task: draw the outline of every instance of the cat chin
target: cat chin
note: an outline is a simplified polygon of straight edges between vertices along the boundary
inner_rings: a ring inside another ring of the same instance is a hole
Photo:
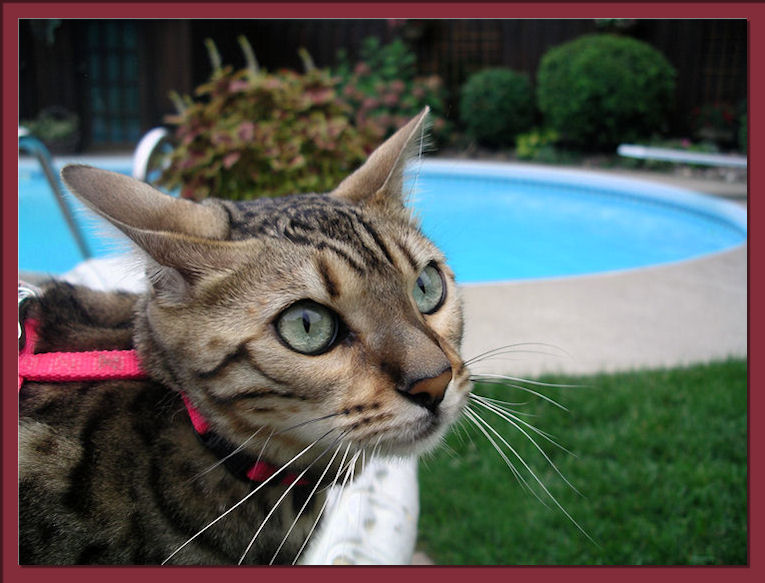
[[[452,423],[440,416],[431,416],[406,431],[396,431],[392,437],[377,442],[374,448],[375,454],[385,458],[405,458],[418,457],[435,449],[442,441],[442,440]]]
[[[446,431],[446,427],[440,427],[425,437],[420,438],[415,441],[411,441],[385,444],[378,449],[377,455],[384,458],[416,458],[431,452],[439,446],[442,442],[443,437]]]

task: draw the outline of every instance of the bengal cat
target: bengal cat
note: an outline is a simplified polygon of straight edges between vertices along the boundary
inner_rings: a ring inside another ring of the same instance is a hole
[[[462,312],[454,276],[441,252],[423,235],[405,202],[403,171],[422,135],[427,109],[391,137],[332,192],[243,202],[209,199],[201,203],[171,197],[129,177],[76,164],[61,172],[69,190],[133,241],[143,253],[151,289],[144,295],[100,292],[53,282],[24,304],[24,321],[37,326],[24,340],[35,354],[105,350],[134,351],[140,371],[130,378],[60,381],[26,379],[19,389],[19,470],[20,562],[24,564],[218,564],[291,562],[300,554],[322,508],[326,486],[344,480],[369,455],[417,456],[435,446],[466,405],[472,381],[460,355]]]

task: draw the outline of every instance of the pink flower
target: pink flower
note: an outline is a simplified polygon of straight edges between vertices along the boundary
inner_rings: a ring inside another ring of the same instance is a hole
[[[396,93],[400,93],[405,89],[405,85],[403,81],[399,79],[392,81],[389,88]]]
[[[379,104],[377,100],[371,97],[366,97],[362,103],[362,108],[366,110],[372,109],[378,106]]]
[[[223,161],[223,166],[227,169],[229,169],[239,160],[241,156],[239,152],[231,152],[224,157],[222,163]]]
[[[390,93],[385,95],[384,95],[382,100],[384,105],[391,107],[397,104],[398,102],[398,97],[396,94]]]
[[[245,80],[235,80],[230,83],[229,88],[230,92],[235,92],[244,91],[248,89],[249,83]]]
[[[240,140],[247,142],[251,141],[254,137],[255,129],[254,123],[247,121],[240,124],[237,130],[237,134]]]
[[[310,90],[307,94],[313,104],[319,104],[327,102],[332,100],[334,96],[334,91],[330,88],[317,88],[319,89]]]

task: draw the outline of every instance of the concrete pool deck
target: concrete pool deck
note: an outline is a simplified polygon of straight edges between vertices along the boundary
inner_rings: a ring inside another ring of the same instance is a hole
[[[501,346],[522,343],[544,343],[516,347],[520,352],[480,362],[470,368],[475,373],[496,373],[530,377],[549,372],[580,374],[682,365],[732,357],[747,357],[747,246],[743,245],[734,249],[688,261],[626,271],[565,278],[463,286],[462,292],[465,310],[465,332],[462,354],[467,358]],[[693,180],[651,173],[617,172],[617,175],[660,181],[666,184],[724,197],[745,204],[747,193],[745,183]]]

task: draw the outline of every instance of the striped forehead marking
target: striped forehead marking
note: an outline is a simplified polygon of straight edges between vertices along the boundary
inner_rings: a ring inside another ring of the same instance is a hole
[[[227,209],[231,218],[231,239],[236,240],[263,237],[287,240],[294,244],[333,252],[343,260],[360,275],[367,275],[370,270],[378,271],[389,265],[400,269],[391,250],[394,246],[414,270],[418,269],[417,262],[409,249],[394,237],[382,235],[372,222],[360,209],[349,204],[323,195],[297,195],[285,197],[242,202],[228,202]]]

